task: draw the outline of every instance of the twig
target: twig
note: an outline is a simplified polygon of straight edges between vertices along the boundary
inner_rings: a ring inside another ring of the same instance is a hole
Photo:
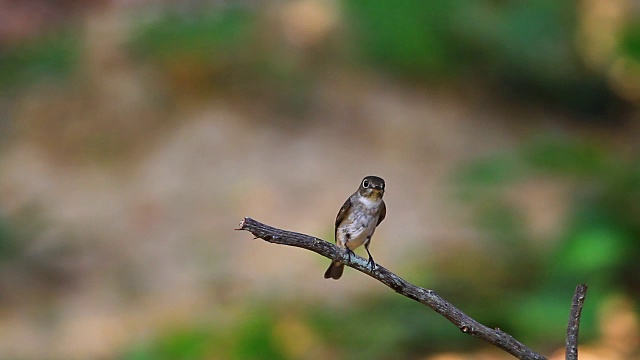
[[[349,262],[344,251],[331,243],[308,235],[287,231],[271,227],[249,218],[243,218],[238,230],[245,230],[250,232],[256,237],[272,243],[298,247],[310,250],[330,259],[341,257],[345,264],[376,279],[402,295],[426,305],[450,321],[464,333],[484,340],[504,350],[519,359],[528,359],[541,360],[546,358],[530,349],[505,332],[497,328],[493,329],[486,326],[473,319],[442,298],[432,290],[416,286],[399,277],[385,268],[379,265],[371,272],[366,260],[356,255],[351,255]]]
[[[581,314],[587,291],[587,284],[581,284],[576,287],[572,303],[567,331],[566,346],[566,360],[578,360],[578,337]]]

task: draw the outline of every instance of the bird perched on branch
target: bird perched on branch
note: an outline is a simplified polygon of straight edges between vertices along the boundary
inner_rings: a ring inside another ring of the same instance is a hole
[[[349,259],[355,249],[364,244],[369,257],[368,263],[373,271],[375,263],[369,251],[370,242],[377,226],[382,222],[386,215],[386,206],[382,198],[384,194],[385,186],[385,182],[382,178],[375,176],[367,176],[362,181],[357,191],[350,196],[342,206],[337,215],[335,223],[335,239],[337,246],[346,249]],[[336,259],[330,265],[324,275],[324,279],[332,278],[337,280],[342,276],[344,269],[344,265],[340,260]]]

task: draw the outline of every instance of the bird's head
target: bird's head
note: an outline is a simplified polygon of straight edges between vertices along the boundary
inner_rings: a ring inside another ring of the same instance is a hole
[[[385,188],[385,182],[382,178],[375,176],[366,176],[362,181],[359,186],[358,193],[362,196],[367,198],[371,200],[378,200],[382,198],[384,194]]]

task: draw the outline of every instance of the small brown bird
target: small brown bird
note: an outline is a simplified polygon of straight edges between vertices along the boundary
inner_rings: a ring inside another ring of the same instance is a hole
[[[384,219],[386,215],[386,206],[382,198],[384,194],[385,186],[385,182],[382,178],[375,176],[367,176],[362,181],[357,191],[348,198],[342,206],[337,215],[335,223],[335,239],[337,246],[346,249],[349,258],[355,249],[364,244],[369,257],[368,262],[373,270],[376,265],[369,251],[370,242],[376,228]],[[344,269],[344,265],[341,261],[335,260],[331,264],[325,273],[324,278],[329,278],[338,279],[342,276]]]

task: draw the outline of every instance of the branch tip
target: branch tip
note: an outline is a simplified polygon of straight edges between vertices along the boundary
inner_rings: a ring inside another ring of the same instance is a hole
[[[239,227],[235,229],[236,231],[245,230],[244,228],[245,224],[245,222],[247,219],[247,217],[244,217],[241,221],[238,226]]]
[[[565,356],[566,360],[578,360],[578,338],[580,321],[582,310],[586,296],[588,286],[585,284],[581,284],[576,287],[572,303],[569,319],[567,330],[566,347],[566,351]]]

